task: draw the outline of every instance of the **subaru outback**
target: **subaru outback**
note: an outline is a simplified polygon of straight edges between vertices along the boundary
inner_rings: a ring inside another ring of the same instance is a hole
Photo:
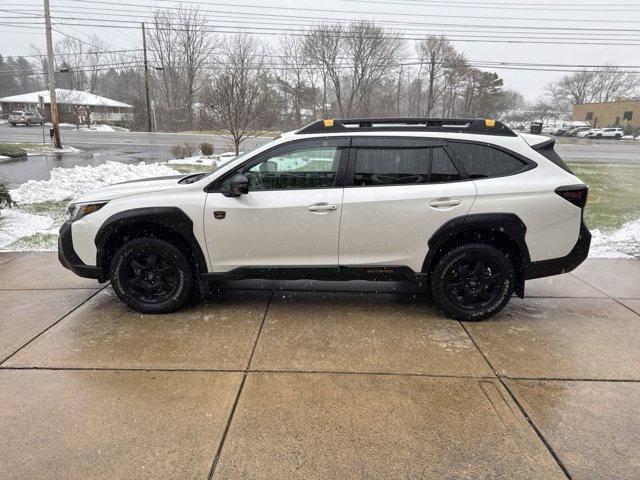
[[[499,312],[514,294],[523,298],[526,280],[571,271],[587,257],[591,236],[582,219],[588,190],[554,151],[554,141],[540,135],[516,134],[499,121],[480,119],[379,119],[320,120],[238,157],[212,173],[153,178],[117,184],[91,192],[69,204],[69,218],[60,229],[59,256],[61,263],[78,275],[110,282],[116,294],[130,307],[144,313],[162,313],[177,310],[192,296],[206,293],[210,284],[227,279],[264,278],[276,279],[369,280],[415,279],[426,285],[436,306],[449,316],[461,320],[482,320]]]

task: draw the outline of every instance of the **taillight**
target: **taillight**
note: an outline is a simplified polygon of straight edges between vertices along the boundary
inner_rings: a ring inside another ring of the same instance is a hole
[[[571,186],[564,186],[556,188],[555,191],[556,193],[566,200],[580,208],[584,208],[586,204],[588,193],[588,185],[573,185]]]

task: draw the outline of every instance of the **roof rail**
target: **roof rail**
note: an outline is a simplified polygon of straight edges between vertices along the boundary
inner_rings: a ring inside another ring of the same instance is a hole
[[[421,131],[444,132],[490,135],[517,136],[514,132],[501,122],[492,119],[446,118],[355,118],[351,119],[336,119],[318,120],[298,130],[296,134],[307,134],[349,132],[387,131]]]

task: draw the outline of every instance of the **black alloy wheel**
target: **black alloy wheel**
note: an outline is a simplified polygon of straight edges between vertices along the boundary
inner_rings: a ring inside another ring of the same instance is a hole
[[[434,302],[446,314],[459,320],[476,321],[490,317],[502,309],[508,302],[513,292],[515,279],[515,271],[511,262],[504,253],[492,246],[483,244],[468,244],[454,248],[440,259],[434,268],[431,277],[431,291]]]
[[[168,242],[154,238],[140,238],[129,241],[119,248],[112,258],[110,269],[110,279],[115,292],[127,305],[136,310],[145,313],[165,313],[177,310],[186,302],[190,295],[194,281],[194,273],[185,255],[175,246]]]
[[[179,274],[176,267],[171,261],[161,257],[156,253],[143,252],[129,258],[128,263],[121,273],[123,282],[131,293],[138,296],[140,300],[149,303],[158,303],[168,300],[178,287]]]

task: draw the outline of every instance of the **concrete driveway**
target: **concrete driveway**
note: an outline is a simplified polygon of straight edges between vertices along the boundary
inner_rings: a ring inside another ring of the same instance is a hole
[[[416,287],[396,284],[247,281],[224,285],[208,302],[172,315],[144,316],[123,307],[110,289],[76,277],[59,266],[54,253],[2,253],[0,263],[0,478],[159,478],[244,479],[307,478],[638,479],[640,469],[640,260],[589,260],[574,273],[528,283],[526,300],[515,299],[498,317],[481,323],[462,323],[442,318]]]

